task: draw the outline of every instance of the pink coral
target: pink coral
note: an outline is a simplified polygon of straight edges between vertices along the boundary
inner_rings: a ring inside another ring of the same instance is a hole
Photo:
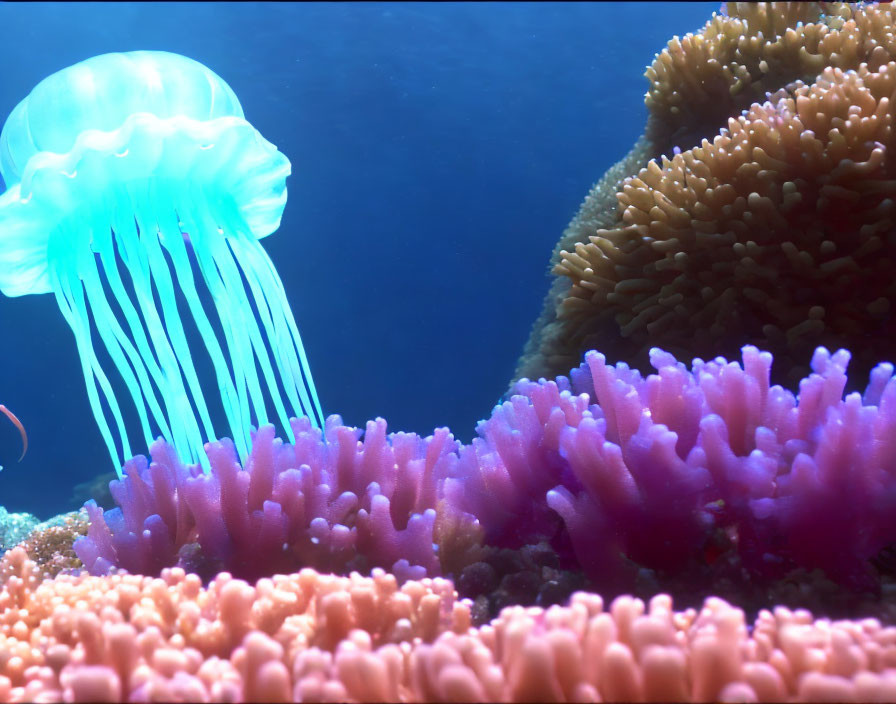
[[[403,579],[441,573],[436,531],[438,527],[454,554],[472,545],[478,536],[474,517],[460,514],[440,500],[442,482],[454,466],[457,443],[445,428],[424,439],[412,433],[387,434],[385,420],[369,421],[362,441],[360,430],[344,426],[338,416],[331,416],[326,422],[326,438],[305,418],[291,421],[296,443],[287,445],[274,437],[274,426],[264,426],[253,434],[252,451],[242,468],[230,439],[205,445],[212,471],[205,475],[198,466],[184,466],[170,445],[160,440],[151,447],[152,464],[140,455],[125,464],[125,477],[109,486],[121,509],[104,512],[91,503],[86,506],[91,522],[87,537],[74,543],[77,554],[93,574],[101,574],[116,566],[138,574],[158,574],[163,567],[177,565],[210,575],[222,568],[247,580],[308,566],[338,572],[379,566],[388,568]]]
[[[877,591],[878,578],[871,561],[896,538],[896,391],[892,364],[877,365],[865,393],[844,395],[849,352],[818,349],[812,359],[813,373],[800,383],[799,395],[770,384],[772,356],[746,345],[741,362],[694,360],[690,370],[669,354],[653,348],[649,357],[657,372],[645,377],[622,362],[611,366],[599,352],[589,352],[583,365],[555,381],[518,382],[513,398],[495,408],[470,445],[461,445],[443,428],[426,438],[404,433],[387,434],[385,421],[369,422],[363,440],[335,416],[327,421],[326,440],[304,420],[294,420],[295,445],[283,444],[268,425],[257,432],[244,468],[227,440],[207,445],[211,474],[183,465],[168,444],[156,442],[151,465],[141,456],[127,463],[125,479],[110,486],[121,509],[104,513],[89,505],[91,527],[74,549],[95,575],[117,566],[134,573],[153,574],[176,564],[209,575],[223,569],[247,580],[306,566],[343,573],[381,565],[402,579],[459,573],[469,562],[481,528],[486,546],[515,549],[547,540],[567,567],[579,567],[605,594],[632,590],[641,567],[668,575],[705,564],[704,552],[715,543],[736,557],[750,579],[776,580],[796,569],[822,569],[829,578],[856,591]]]
[[[512,397],[477,428],[481,438],[461,449],[458,475],[446,481],[446,495],[461,510],[479,517],[488,543],[515,548],[542,535],[553,539],[560,550],[567,535],[580,565],[603,590],[631,589],[636,565],[659,570],[678,570],[700,559],[712,535],[726,534],[753,577],[778,577],[795,568],[822,569],[832,578],[852,587],[876,588],[870,560],[896,539],[896,384],[890,363],[876,366],[864,395],[845,393],[849,352],[818,349],[812,359],[813,373],[799,384],[799,396],[769,382],[772,356],[746,345],[742,365],[719,358],[706,362],[696,358],[690,371],[671,355],[654,348],[649,357],[657,372],[645,377],[625,364],[608,365],[603,354],[589,352],[583,365],[555,381],[519,381]]]
[[[585,700],[670,701],[892,700],[896,695],[896,628],[870,618],[859,621],[813,620],[811,613],[780,608],[760,613],[750,632],[742,611],[717,598],[707,599],[702,608],[675,612],[670,596],[657,595],[647,603],[629,596],[618,597],[606,608],[598,595],[577,593],[566,607],[507,607],[493,623],[477,629],[470,626],[469,602],[458,602],[449,581],[436,579],[399,585],[393,576],[376,569],[372,577],[321,575],[311,570],[259,580],[255,587],[222,573],[206,588],[180,568],[163,570],[161,577],[64,575],[41,582],[22,548],[15,548],[6,566],[0,600],[0,701],[554,701]]]

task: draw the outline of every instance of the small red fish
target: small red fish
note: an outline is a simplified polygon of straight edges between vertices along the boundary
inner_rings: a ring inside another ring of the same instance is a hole
[[[10,420],[17,428],[21,436],[23,444],[23,449],[18,461],[21,462],[27,452],[28,446],[28,439],[27,434],[23,425],[16,415],[9,410],[2,404],[0,404],[0,412],[7,416]]]

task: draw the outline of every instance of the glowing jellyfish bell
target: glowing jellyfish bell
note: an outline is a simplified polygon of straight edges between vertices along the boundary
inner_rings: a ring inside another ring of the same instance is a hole
[[[171,52],[142,51],[99,55],[43,79],[11,113],[0,134],[0,171],[9,189],[0,196],[0,291],[8,296],[53,292],[76,338],[90,403],[101,433],[117,466],[132,454],[122,413],[105,368],[111,360],[131,395],[148,447],[156,430],[175,445],[182,458],[204,461],[203,442],[217,437],[193,362],[206,350],[214,369],[223,412],[240,456],[248,454],[250,425],[268,422],[267,410],[270,405],[292,440],[287,415],[307,415],[315,426],[322,426],[322,414],[301,340],[276,270],[258,240],[279,228],[291,163],[246,120],[236,95],[220,77],[198,62]],[[182,318],[191,319],[203,343],[189,344]],[[102,365],[95,339],[101,339],[107,358]],[[117,429],[118,447],[110,429],[109,416]]]

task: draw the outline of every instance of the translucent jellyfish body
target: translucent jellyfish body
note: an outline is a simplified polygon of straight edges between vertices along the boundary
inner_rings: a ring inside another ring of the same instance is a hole
[[[291,170],[289,161],[246,120],[236,95],[222,79],[199,62],[168,52],[141,51],[97,56],[48,76],[12,111],[0,134],[0,171],[9,189],[0,196],[0,291],[9,296],[53,292],[77,342],[90,403],[100,430],[117,467],[132,454],[123,414],[107,372],[114,366],[131,395],[147,446],[158,433],[173,443],[182,457],[204,461],[203,443],[218,437],[207,402],[219,402],[240,456],[248,454],[251,425],[268,422],[269,408],[289,434],[289,415],[307,415],[315,425],[322,426],[322,414],[300,336],[277,272],[258,240],[277,230],[287,197],[285,181]],[[211,360],[218,387],[201,389],[194,362],[201,355]],[[183,323],[189,319],[195,328],[190,342]]]

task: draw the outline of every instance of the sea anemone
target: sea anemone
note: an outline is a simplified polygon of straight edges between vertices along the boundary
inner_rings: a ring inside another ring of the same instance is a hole
[[[553,252],[555,279],[517,368],[515,377],[550,378],[577,364],[586,350],[595,348],[646,371],[650,347],[659,346],[681,357],[734,355],[745,342],[775,352],[775,380],[792,384],[807,373],[805,362],[817,345],[854,347],[853,368],[862,375],[895,352],[890,320],[891,278],[880,274],[892,257],[892,243],[883,234],[890,225],[889,183],[896,169],[892,158],[891,99],[894,12],[889,5],[865,3],[726,3],[726,13],[715,16],[698,32],[671,40],[648,69],[646,133],[627,156],[594,187]]]
[[[752,107],[710,142],[654,163],[624,183],[618,197],[623,219],[618,227],[596,231],[589,243],[563,253],[555,271],[573,281],[563,309],[568,320],[575,320],[587,340],[608,336],[619,340],[608,348],[638,366],[651,347],[659,344],[676,354],[730,354],[740,343],[763,345],[790,373],[792,383],[806,372],[804,361],[818,344],[836,348],[868,335],[868,342],[856,347],[854,366],[865,375],[878,360],[895,354],[896,327],[889,311],[896,292],[892,275],[894,243],[890,233],[896,212],[890,183],[896,171],[891,101],[896,90],[896,62],[872,70],[864,65],[854,72],[828,67],[812,85],[803,85]]]

